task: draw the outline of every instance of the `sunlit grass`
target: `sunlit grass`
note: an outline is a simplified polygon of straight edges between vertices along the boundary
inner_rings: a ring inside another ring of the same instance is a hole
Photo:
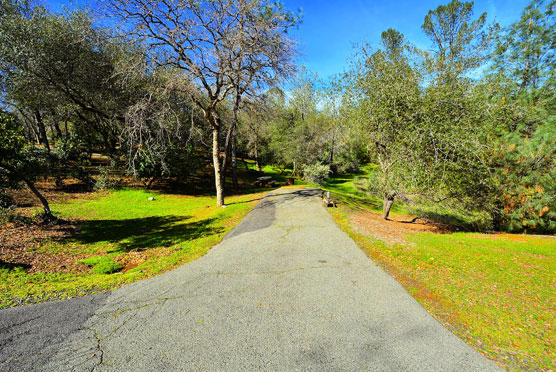
[[[215,197],[201,196],[188,196],[148,192],[140,190],[122,190],[91,195],[87,197],[53,205],[53,211],[58,217],[81,221],[79,231],[67,238],[45,242],[36,250],[56,254],[75,255],[76,259],[91,256],[106,256],[115,261],[125,261],[127,254],[141,254],[141,264],[124,272],[109,274],[96,274],[93,269],[83,274],[45,273],[27,273],[21,268],[0,267],[0,307],[8,306],[24,302],[34,302],[50,298],[62,298],[90,293],[117,287],[123,284],[143,279],[177,267],[201,256],[220,241],[229,230],[238,224],[264,194],[249,194],[227,197],[227,208],[216,207]]]
[[[541,237],[507,234],[456,233],[452,234],[416,233],[407,236],[408,245],[389,245],[352,229],[349,220],[349,210],[331,210],[336,221],[359,245],[365,252],[388,271],[428,310],[454,332],[483,353],[497,361],[510,370],[553,370],[556,363],[556,239],[549,237]]]

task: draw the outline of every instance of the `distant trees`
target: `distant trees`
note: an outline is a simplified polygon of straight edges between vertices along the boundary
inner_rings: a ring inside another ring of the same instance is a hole
[[[483,217],[496,229],[556,232],[556,0],[532,0],[516,22],[505,28],[486,24],[486,14],[473,15],[473,3],[453,0],[426,13],[421,30],[431,39],[431,50],[418,50],[399,32],[390,28],[381,34],[380,46],[360,45],[346,73],[326,83],[295,65],[296,45],[289,32],[299,24],[299,17],[276,0],[106,0],[105,14],[123,21],[120,35],[99,25],[89,12],[78,9],[56,15],[30,1],[0,0],[0,153],[0,187],[5,188],[26,184],[41,201],[48,216],[51,209],[33,182],[40,176],[70,174],[85,183],[94,184],[89,172],[93,152],[110,156],[115,168],[125,163],[128,173],[140,179],[148,188],[159,179],[183,179],[212,163],[218,205],[224,205],[226,171],[231,165],[233,185],[238,157],[253,158],[259,171],[265,162],[322,184],[330,174],[357,171],[361,163],[374,163],[367,190],[383,200],[383,217],[387,219],[396,199],[427,207],[436,205]],[[285,87],[281,82],[297,74]]]
[[[401,33],[392,29],[382,32],[382,49],[371,54],[368,46],[362,47],[348,77],[346,97],[352,122],[360,129],[360,135],[367,139],[367,148],[379,166],[379,173],[372,187],[384,199],[383,208],[383,218],[387,219],[395,198],[411,187],[411,174],[415,173],[411,168],[416,165],[412,158],[416,148],[415,137],[420,110],[421,92],[420,86],[422,78],[418,70],[412,67],[408,55],[408,48]]]
[[[108,4],[113,14],[134,27],[131,34],[149,45],[155,54],[151,56],[158,66],[170,66],[184,75],[182,91],[189,93],[190,98],[201,111],[212,132],[212,153],[218,206],[224,206],[224,169],[227,165],[236,119],[229,127],[222,160],[220,156],[222,148],[222,134],[226,129],[221,112],[226,100],[232,96],[236,118],[242,95],[287,76],[293,69],[294,44],[286,32],[297,24],[297,18],[280,4],[268,1],[206,0],[191,1],[183,0],[161,1],[133,0],[109,0]]]
[[[35,182],[36,178],[48,174],[48,157],[44,150],[38,149],[28,144],[22,132],[22,128],[13,117],[6,113],[0,111],[0,186],[2,189],[7,187],[14,188],[19,188],[22,182],[27,186],[40,201],[43,206],[44,216],[47,220],[54,218],[50,209],[48,201],[36,187]]]

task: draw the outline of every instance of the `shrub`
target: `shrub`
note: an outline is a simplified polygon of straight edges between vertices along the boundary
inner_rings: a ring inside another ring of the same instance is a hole
[[[106,190],[114,188],[118,186],[119,182],[113,178],[110,174],[110,168],[104,167],[100,166],[102,167],[99,167],[99,175],[96,180],[95,182],[94,189],[97,190]]]
[[[15,205],[15,201],[14,200],[5,190],[6,189],[0,189],[0,208],[9,208]]]
[[[6,223],[11,222],[15,222],[20,219],[19,218],[20,216],[15,212],[15,208],[12,206],[5,208],[4,207],[0,207],[0,225]]]
[[[79,181],[88,188],[90,188],[94,186],[95,182],[91,176],[90,172],[83,166],[78,166],[73,169],[72,170],[72,176]]]
[[[330,177],[330,168],[328,165],[316,164],[305,166],[303,170],[304,174],[304,178],[309,181],[320,185],[324,185],[325,181]]]

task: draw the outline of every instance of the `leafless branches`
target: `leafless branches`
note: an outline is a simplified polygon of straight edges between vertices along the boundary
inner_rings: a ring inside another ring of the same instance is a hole
[[[180,71],[184,79],[194,84],[197,88],[189,90],[190,98],[202,112],[207,123],[213,131],[213,158],[218,204],[224,205],[221,171],[227,157],[220,163],[221,134],[223,123],[218,107],[233,93],[235,119],[229,129],[226,142],[226,155],[229,149],[230,140],[237,122],[237,111],[243,96],[256,94],[262,87],[274,84],[294,71],[295,42],[287,35],[288,30],[296,25],[298,20],[293,14],[284,10],[280,4],[265,0],[104,0],[111,13],[120,19],[128,35],[137,39],[149,46],[149,51],[157,66],[168,67]],[[144,119],[138,112],[134,117]]]

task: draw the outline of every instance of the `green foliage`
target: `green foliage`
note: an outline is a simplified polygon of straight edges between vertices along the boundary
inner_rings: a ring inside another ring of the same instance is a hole
[[[111,175],[111,168],[107,167],[102,167],[102,166],[98,168],[99,174],[96,179],[94,189],[97,190],[106,190],[115,188],[121,183]]]
[[[496,178],[499,182],[504,209],[501,211],[503,223],[510,231],[522,231],[555,232],[556,230],[556,117],[552,117],[538,126],[536,131],[529,137],[523,138],[519,132],[510,133],[504,139],[504,146],[499,153],[501,167],[498,170]]]
[[[2,1],[11,5],[11,11],[4,14],[0,23],[0,66],[8,98],[15,105],[27,111],[38,120],[59,120],[63,117],[72,121],[74,131],[89,143],[105,145],[107,151],[111,151],[120,131],[116,124],[122,120],[133,91],[132,86],[124,87],[114,77],[117,61],[125,51],[106,31],[93,26],[91,15],[84,11],[77,10],[63,15],[52,14],[42,7],[31,4],[9,0]],[[130,56],[129,63],[135,62]]]
[[[556,19],[554,15],[555,1],[541,1],[533,0],[523,11],[519,20],[503,30],[497,41],[497,46],[493,58],[494,62],[486,84],[490,94],[486,94],[486,99],[490,104],[491,131],[497,144],[493,153],[491,166],[495,169],[494,181],[497,189],[493,197],[495,201],[494,218],[498,227],[512,231],[545,232],[552,233],[556,231],[556,207],[554,195],[556,195],[556,149],[556,98],[553,93],[556,73],[556,46],[554,42],[556,26]]]
[[[376,174],[376,181],[371,190],[375,196],[382,198],[387,194],[399,194],[416,188],[415,179],[410,176],[419,172],[414,169],[419,163],[412,161],[420,150],[413,145],[418,134],[421,100],[421,87],[422,77],[419,70],[412,66],[409,51],[402,34],[391,29],[382,34],[382,42],[383,48],[372,53],[368,44],[361,47],[346,80],[345,111],[352,127],[357,128],[356,134],[365,140],[366,148],[372,160],[379,164],[379,170]]]
[[[2,188],[0,188],[0,208],[9,208],[15,205],[15,202],[13,198],[7,193],[6,189]]]
[[[0,206],[0,225],[5,224],[3,223],[14,222],[19,221],[21,218],[17,213],[15,210],[15,206],[11,205],[13,206],[5,207]]]
[[[21,127],[18,125],[13,117],[4,113],[0,113],[0,186],[5,187],[9,186],[14,187],[18,185],[20,180],[18,173],[18,169],[21,168],[21,163],[23,159],[23,150],[26,144]]]
[[[329,165],[318,164],[308,165],[303,168],[303,172],[305,180],[315,183],[319,185],[324,185],[329,177],[331,173]]]
[[[465,73],[481,66],[485,60],[493,30],[485,32],[486,13],[481,14],[476,20],[472,19],[474,2],[461,2],[457,0],[452,0],[449,4],[439,6],[435,9],[429,11],[425,18],[422,27],[423,31],[433,42],[434,56],[426,56],[428,68],[438,83],[449,84],[453,81],[464,77]]]
[[[34,147],[28,144],[23,134],[22,127],[13,116],[0,112],[0,186],[15,188],[19,187],[21,182],[25,180],[32,182],[38,177],[47,174],[50,164],[50,155],[43,150]]]
[[[533,0],[524,9],[519,20],[512,24],[499,35],[493,59],[493,65],[492,70],[504,79],[506,85],[510,86],[513,90],[521,94],[528,93],[533,95],[534,101],[552,96],[556,81],[556,46],[554,42],[556,35],[556,17],[554,13],[556,5],[556,1]]]
[[[288,168],[292,167],[294,175],[306,166],[325,160],[328,147],[327,139],[329,132],[326,126],[326,119],[317,108],[318,99],[317,82],[314,76],[307,74],[298,79],[288,104],[282,107],[274,106],[277,116],[269,123],[270,141],[269,146],[274,162]]]

